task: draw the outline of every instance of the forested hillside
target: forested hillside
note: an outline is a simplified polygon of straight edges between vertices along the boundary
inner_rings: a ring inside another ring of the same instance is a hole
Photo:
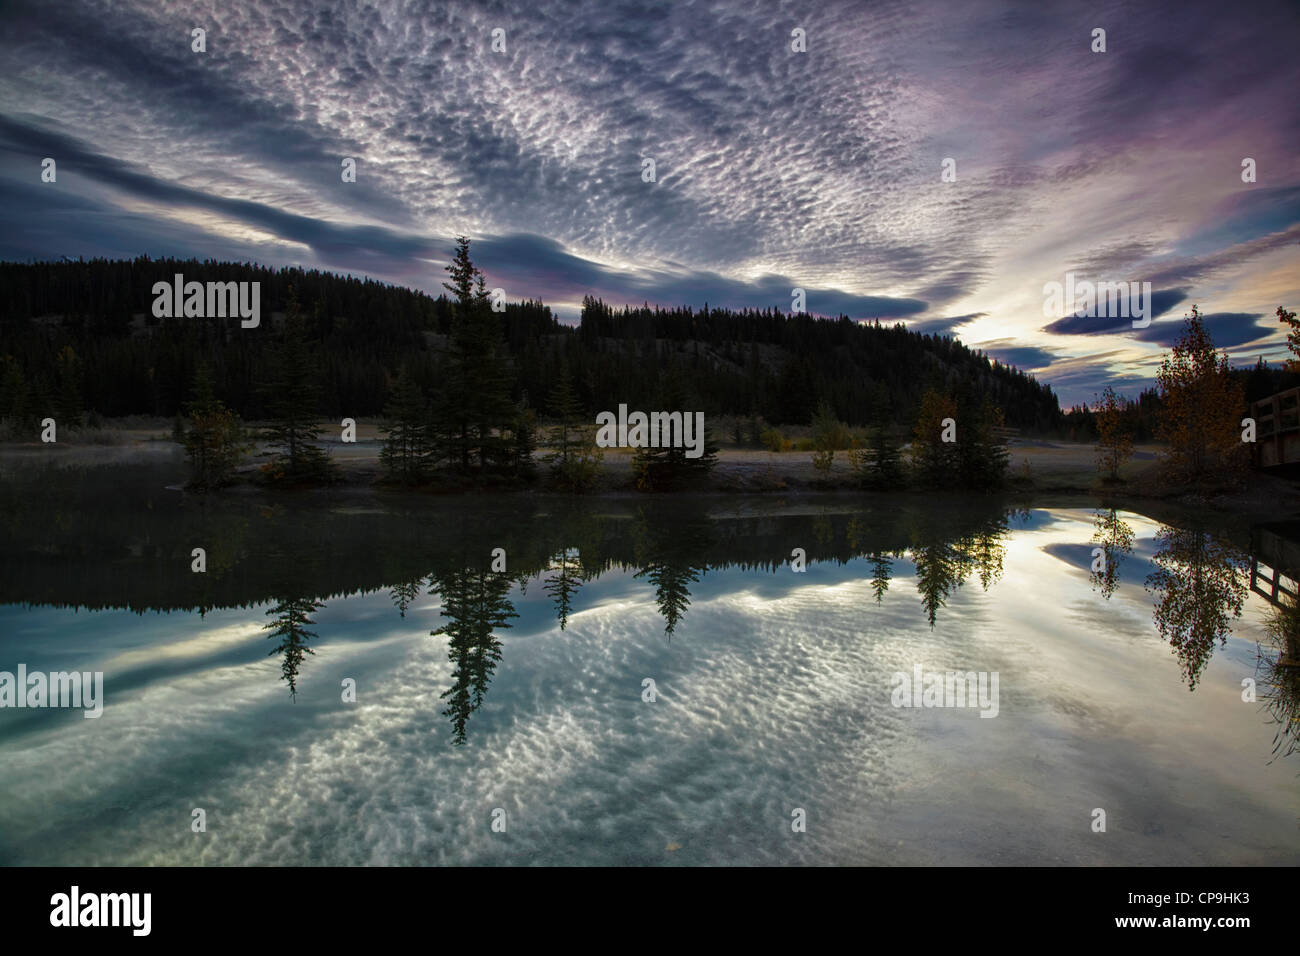
[[[437,390],[452,320],[451,300],[377,282],[319,272],[207,261],[142,259],[0,264],[0,417],[34,414],[46,408],[114,416],[133,414],[174,416],[190,398],[198,365],[211,365],[216,395],[244,419],[266,417],[264,382],[271,380],[281,321],[292,287],[306,317],[307,338],[321,376],[320,416],[379,416],[401,367],[425,390]],[[562,367],[569,369],[583,411],[652,407],[665,373],[676,366],[705,413],[759,416],[774,424],[806,424],[823,398],[850,425],[861,425],[883,416],[901,423],[914,421],[926,386],[953,389],[967,385],[992,398],[1010,426],[1038,432],[1060,428],[1061,412],[1051,388],[947,337],[920,335],[902,327],[823,319],[771,310],[619,308],[588,298],[578,327],[563,325],[540,301],[511,302],[498,318],[511,363],[511,397],[546,415],[549,394]],[[188,281],[260,281],[262,325],[241,329],[238,318],[154,318],[152,286],[179,273]]]

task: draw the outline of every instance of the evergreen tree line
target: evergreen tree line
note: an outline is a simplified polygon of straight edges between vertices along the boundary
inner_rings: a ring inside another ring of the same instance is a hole
[[[428,395],[450,376],[477,373],[454,357],[468,345],[461,288],[436,296],[367,280],[299,269],[271,269],[253,264],[145,258],[0,264],[0,417],[28,425],[52,413],[63,421],[137,415],[172,417],[187,411],[200,366],[206,366],[214,396],[243,421],[271,418],[273,398],[262,385],[276,374],[292,295],[300,305],[302,342],[319,372],[313,414],[327,420],[381,416],[394,400],[402,374]],[[911,333],[902,326],[785,314],[776,309],[614,308],[589,297],[577,328],[562,324],[540,301],[511,302],[491,314],[501,351],[479,373],[505,376],[507,400],[549,420],[557,382],[567,375],[573,403],[585,420],[622,402],[645,409],[659,399],[667,376],[676,371],[706,414],[752,417],[777,425],[807,425],[821,401],[849,425],[865,426],[882,414],[899,424],[915,421],[926,388],[972,388],[991,397],[1009,427],[1038,432],[1055,431],[1063,420],[1051,388],[948,337]],[[243,330],[235,319],[153,317],[153,284],[180,273],[188,281],[260,281],[262,325]]]

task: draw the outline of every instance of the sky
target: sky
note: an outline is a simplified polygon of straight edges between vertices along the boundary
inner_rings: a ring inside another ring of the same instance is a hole
[[[1284,2],[1025,3],[625,2],[322,3],[0,0],[0,260],[173,255],[307,266],[439,292],[455,235],[469,235],[475,260],[510,300],[538,297],[571,322],[589,293],[616,304],[792,308],[794,288],[804,290],[807,310],[949,334],[1051,384],[1068,406],[1111,384],[1128,395],[1147,385],[1194,303],[1236,365],[1286,357],[1286,337],[1273,312],[1300,301],[1300,5]],[[1071,273],[1080,281],[1151,282],[1154,322],[1140,330],[1123,318],[1064,315],[1049,304],[1043,287]],[[55,182],[42,181],[43,159],[55,159]],[[343,179],[344,159],[355,159],[355,183]]]

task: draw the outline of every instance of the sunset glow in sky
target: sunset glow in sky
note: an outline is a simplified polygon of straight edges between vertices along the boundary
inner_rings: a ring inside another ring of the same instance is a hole
[[[476,260],[510,299],[539,298],[573,320],[586,293],[631,304],[791,308],[791,288],[806,289],[808,310],[950,333],[1051,383],[1067,406],[1111,383],[1130,395],[1146,384],[1193,302],[1236,364],[1284,357],[1286,337],[1273,311],[1300,304],[1300,8],[1292,3],[766,3],[554,3],[532,0],[490,3],[34,2],[0,5],[0,258],[187,256],[315,267],[438,291],[453,235],[470,235]],[[1089,281],[1150,281],[1161,311],[1146,331],[1112,320],[1044,315],[1043,285],[1072,273]],[[41,182],[42,158],[57,160],[57,183]],[[341,181],[342,158],[357,159],[357,182]],[[193,28],[206,29],[206,53],[191,50]],[[955,159],[956,182],[941,182],[943,159]],[[1092,53],[1094,28],[1106,30],[1106,52]],[[1242,182],[1242,159],[1255,160],[1256,182]],[[504,29],[506,53],[492,52],[492,30]],[[794,29],[805,30],[807,53],[791,50]],[[656,182],[642,181],[643,159],[654,159]]]

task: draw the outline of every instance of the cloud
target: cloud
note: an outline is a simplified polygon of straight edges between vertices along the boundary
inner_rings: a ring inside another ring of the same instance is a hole
[[[139,0],[15,0],[0,23],[0,184],[9,214],[29,227],[0,236],[0,256],[194,254],[333,269],[438,291],[451,236],[475,237],[492,278],[514,297],[543,297],[568,314],[588,291],[613,302],[790,307],[790,289],[806,289],[809,309],[951,332],[946,315],[978,316],[965,331],[1025,348],[1052,349],[1052,336],[1119,330],[1062,319],[1048,327],[1020,290],[1059,272],[1149,279],[1157,289],[1246,315],[1300,293],[1285,271],[1300,239],[1299,120],[1290,108],[1300,69],[1290,50],[1298,15],[1282,0],[1258,3],[1244,28],[1236,11],[1197,0],[1108,12],[1109,52],[1091,54],[1089,33],[1065,2],[1010,13],[1002,3],[884,5],[864,13],[856,3],[834,0],[801,12],[728,0],[663,7],[625,0],[557,4],[504,0],[489,6],[456,0],[426,8],[390,0],[336,8],[197,0],[160,5]],[[47,154],[60,160],[59,184],[40,184],[37,164]],[[190,50],[189,30],[207,24],[208,53]],[[794,20],[810,38],[806,55],[789,50]],[[1259,183],[1240,183],[1241,157],[1257,159]],[[358,159],[358,182],[340,182],[341,158]],[[490,29],[507,29],[507,52],[490,51]],[[945,158],[956,162],[956,182],[939,178]],[[656,182],[641,179],[644,158],[655,160]]]
[[[477,260],[490,276],[547,300],[573,301],[590,292],[615,305],[649,302],[667,305],[689,304],[764,309],[775,306],[789,312],[792,304],[792,290],[799,285],[794,277],[769,275],[749,281],[732,279],[714,272],[684,268],[661,268],[614,269],[569,253],[556,241],[532,234],[484,238],[471,245]],[[835,289],[809,287],[804,289],[807,311],[817,315],[893,319],[915,315],[928,308],[925,302],[914,299],[858,295]]]
[[[1200,281],[1214,276],[1227,270],[1239,268],[1250,260],[1300,243],[1300,223],[1281,231],[1268,233],[1251,240],[1220,248],[1201,256],[1178,260],[1146,276],[1154,284]]]
[[[63,185],[78,175],[141,200],[204,210],[256,226],[277,237],[311,248],[322,261],[364,272],[392,274],[414,260],[442,259],[451,247],[452,237],[427,238],[379,226],[342,224],[294,214],[263,203],[230,198],[157,180],[115,159],[87,150],[72,138],[0,115],[0,152],[16,159],[22,148],[57,157]],[[589,293],[605,296],[620,304],[646,301],[666,305],[709,303],[739,308],[789,307],[796,279],[773,275],[750,281],[731,279],[714,272],[681,268],[614,269],[566,252],[558,241],[533,234],[481,238],[474,246],[477,262],[494,279],[512,283],[519,298],[540,296],[548,300],[574,301]],[[913,299],[857,295],[834,289],[810,288],[805,290],[808,311],[831,316],[898,318],[923,312],[927,303]],[[86,202],[67,192],[55,195],[56,210],[84,212]],[[0,185],[13,203],[36,207],[24,191],[11,184]],[[39,204],[48,216],[51,211],[48,199]]]
[[[1134,398],[1143,390],[1152,386],[1150,372],[1131,363],[1128,351],[1113,348],[1098,352],[1073,356],[1058,356],[1052,363],[1049,381],[1065,407],[1080,403],[1088,403],[1108,385],[1114,387],[1117,392]]]
[[[356,258],[380,258],[395,263],[433,254],[433,246],[425,239],[380,226],[341,223],[298,214],[270,203],[224,196],[214,191],[190,187],[150,175],[147,171],[107,155],[83,147],[75,138],[0,114],[0,152],[7,170],[14,170],[25,156],[33,169],[38,168],[34,156],[51,156],[57,160],[58,179],[37,196],[23,189],[11,178],[6,188],[15,201],[34,209],[47,205],[50,197],[59,197],[64,210],[105,187],[117,194],[179,210],[199,209],[256,226],[280,239],[307,246],[316,252],[323,262],[342,266]]]
[[[1081,316],[1069,314],[1048,324],[1041,331],[1054,334],[1073,335],[1106,334],[1133,330],[1133,319],[1122,314],[1127,310],[1129,317],[1134,314],[1134,304],[1130,298],[1125,297],[1119,301],[1119,308],[1115,309],[1115,315]],[[1149,317],[1154,319],[1166,313],[1188,298],[1188,290],[1184,289],[1151,290],[1149,301],[1145,303],[1150,309]],[[1076,282],[1085,281],[1085,276],[1076,277]],[[1090,282],[1111,281],[1086,279]],[[1110,312],[1109,299],[1105,309]],[[1076,292],[1076,303],[1080,301]]]
[[[954,316],[945,316],[930,318],[906,319],[903,324],[910,331],[925,335],[960,337],[960,328],[988,314],[983,312],[976,312]]]
[[[979,343],[976,347],[1007,365],[1011,365],[1024,370],[1046,369],[1055,359],[1057,355],[1052,350],[1036,346],[1014,345],[1015,339],[1000,339]]]
[[[1267,338],[1277,338],[1279,344],[1285,344],[1285,334],[1276,323],[1271,327],[1259,323],[1265,316],[1258,313],[1225,313],[1207,313],[1201,316],[1205,327],[1216,347],[1221,348],[1232,347],[1260,341]],[[1186,324],[1184,319],[1154,322],[1147,328],[1133,331],[1134,335],[1144,341],[1153,342],[1166,347],[1173,345],[1183,333]]]
[[[806,576],[727,568],[703,577],[676,640],[668,644],[649,583],[617,568],[588,583],[564,634],[551,622],[504,633],[503,660],[463,747],[453,747],[438,695],[452,682],[444,639],[429,638],[432,607],[398,619],[385,592],[338,598],[316,616],[319,637],[292,704],[265,649],[262,609],[220,609],[182,629],[195,655],[183,676],[156,674],[110,699],[102,720],[51,719],[45,732],[6,748],[6,799],[0,802],[0,860],[7,864],[110,865],[744,864],[982,862],[993,848],[1005,863],[1061,861],[1059,805],[1091,786],[1117,794],[1141,821],[1183,806],[1164,838],[1122,842],[1106,849],[1081,836],[1068,862],[1085,863],[1203,862],[1207,852],[1230,852],[1230,861],[1285,861],[1294,851],[1275,837],[1295,820],[1293,803],[1262,779],[1246,791],[1231,759],[1245,740],[1267,741],[1256,713],[1235,703],[1234,674],[1206,673],[1207,711],[1194,748],[1169,746],[1186,738],[1185,685],[1159,664],[1168,653],[1150,638],[1150,596],[1142,589],[1159,523],[1126,513],[1137,537],[1111,602],[1098,601],[1079,565],[1094,527],[1089,510],[1037,511],[1008,539],[1001,580],[986,591],[971,585],[954,590],[932,631],[924,617],[912,562],[898,559],[884,604],[874,604],[869,561],[814,563]],[[37,655],[22,658],[41,671],[52,643],[93,655],[166,649],[177,633],[174,618],[18,608],[11,632]],[[891,676],[917,666],[999,671],[1002,716],[1017,728],[1001,733],[974,714],[890,707]],[[1236,800],[1242,805],[1229,841],[1195,823]],[[190,807],[205,807],[210,833],[196,837],[185,824]],[[339,707],[339,682],[353,676],[362,690],[355,706]],[[975,840],[934,839],[937,813]],[[652,706],[639,700],[639,675],[655,675],[659,696]],[[790,810],[808,809],[808,832],[790,838]],[[1232,653],[1254,660],[1250,632],[1234,637]],[[1048,655],[1038,639],[1047,620],[1056,634]],[[497,806],[507,810],[507,832],[490,827]],[[962,767],[961,773],[917,774],[917,767]],[[1041,679],[1048,663],[1061,679]],[[1124,745],[1097,749],[1099,737]]]

